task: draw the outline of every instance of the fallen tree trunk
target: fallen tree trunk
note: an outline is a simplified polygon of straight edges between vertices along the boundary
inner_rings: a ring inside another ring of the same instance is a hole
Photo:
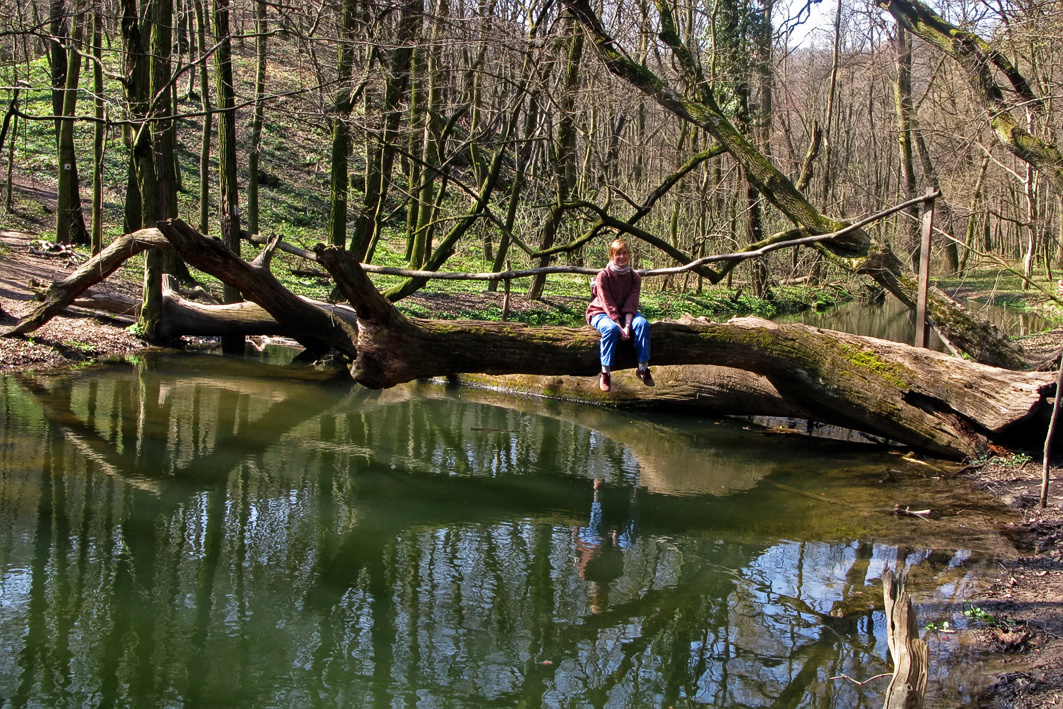
[[[743,369],[765,377],[783,397],[797,402],[820,421],[867,431],[944,455],[963,456],[979,453],[987,441],[1005,438],[1021,424],[1033,422],[1042,413],[1055,381],[1050,374],[1004,370],[892,342],[798,325],[780,325],[757,318],[739,318],[724,324],[693,320],[653,324],[653,360],[656,365],[707,364]],[[511,323],[408,320],[376,290],[358,264],[344,251],[319,245],[316,254],[359,315],[358,355],[351,368],[354,379],[367,387],[380,388],[419,378],[459,373],[560,375],[569,374],[592,376],[598,371],[598,336],[592,328],[533,327]],[[635,367],[633,351],[624,348],[614,369]],[[1040,428],[1026,425],[1024,432]]]
[[[105,279],[121,266],[127,259],[150,248],[169,248],[170,244],[158,229],[148,228],[119,237],[109,246],[65,278],[52,284],[44,294],[41,304],[31,313],[14,326],[0,334],[4,336],[24,335],[37,329],[72,303],[91,286]]]
[[[817,421],[862,430],[941,455],[959,457],[979,455],[987,443],[1042,442],[1047,425],[1048,400],[1056,388],[1054,375],[996,368],[897,343],[798,325],[780,325],[756,318],[740,318],[725,324],[694,320],[653,323],[653,361],[655,365],[711,365],[742,370],[759,376],[744,379],[759,407],[772,408],[779,397]],[[591,328],[533,327],[517,323],[409,320],[378,292],[356,261],[345,250],[319,245],[314,253],[357,312],[357,327],[343,311],[302,299],[286,290],[268,271],[270,248],[249,265],[222,245],[176,220],[160,224],[160,230],[188,263],[232,285],[276,320],[284,334],[319,352],[331,346],[352,359],[351,374],[355,381],[372,388],[390,387],[413,379],[471,373],[594,377],[598,370],[598,334]],[[635,367],[633,350],[622,347],[616,369]],[[773,412],[747,410],[732,412],[749,414]],[[76,297],[66,288],[61,299]]]
[[[270,262],[277,243],[276,239],[250,263],[239,258],[219,240],[206,238],[178,218],[158,223],[159,229],[188,264],[214,276],[228,285],[236,288],[247,299],[256,303],[287,328],[287,334],[315,355],[324,355],[331,347],[350,358],[356,355],[357,324],[344,317],[337,317],[337,311],[321,307],[288,291],[270,272]]]
[[[292,327],[288,324],[282,324],[260,305],[251,301],[228,304],[203,304],[183,297],[177,290],[172,275],[163,278],[163,291],[161,332],[166,337],[175,338],[183,336],[219,337],[230,336],[255,336],[292,337]],[[348,306],[327,303],[301,297],[307,304],[329,313],[331,317],[345,321],[352,330],[357,329],[357,317],[353,309]]]

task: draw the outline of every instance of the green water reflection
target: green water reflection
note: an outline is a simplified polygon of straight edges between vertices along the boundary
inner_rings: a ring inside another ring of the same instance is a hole
[[[991,530],[999,511],[992,502],[894,454],[770,437],[728,423],[630,414],[423,385],[374,393],[343,383],[280,376],[277,368],[213,358],[168,357],[54,378],[0,378],[0,693],[11,706],[125,705],[184,706],[880,706],[886,679],[859,686],[836,677],[867,678],[889,670],[878,582],[882,569],[903,558],[910,566],[921,615],[944,617],[967,592],[986,562],[1010,550]],[[977,685],[976,673],[954,668],[959,649],[932,642],[933,692],[962,702]],[[943,510],[934,522],[891,515],[897,502]]]

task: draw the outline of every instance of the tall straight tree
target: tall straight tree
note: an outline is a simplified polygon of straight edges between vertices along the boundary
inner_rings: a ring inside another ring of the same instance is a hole
[[[68,21],[64,0],[53,0],[50,6],[50,26],[52,37],[49,45],[53,87],[53,110],[56,117],[56,140],[58,175],[58,186],[56,220],[56,240],[60,243],[89,244],[90,240],[81,206],[79,182],[73,134],[81,61],[84,26],[82,17],[84,0],[78,0]],[[59,40],[65,36],[67,41],[65,48]]]
[[[255,86],[255,98],[251,128],[251,141],[249,157],[247,204],[247,220],[249,233],[259,233],[259,165],[260,161],[265,102],[265,88],[267,61],[267,9],[266,0],[255,0],[256,65]]]
[[[103,187],[103,162],[106,126],[105,121],[102,43],[103,31],[103,15],[99,0],[94,0],[92,16],[93,20],[93,39],[92,43],[93,69],[94,109],[96,121],[94,128],[94,154],[91,243],[93,254],[102,250]]]
[[[154,0],[140,4],[135,0],[123,0],[122,30],[126,51],[126,95],[130,114],[135,120],[127,140],[131,148],[130,170],[125,214],[127,231],[155,225],[159,220],[177,216],[176,137],[173,118],[171,54],[172,50],[173,0]],[[146,257],[140,325],[150,342],[160,340],[161,312],[161,285],[163,272],[181,272],[177,256],[153,249]]]
[[[199,194],[199,231],[204,234],[209,233],[210,181],[210,160],[212,136],[213,110],[210,98],[210,83],[209,70],[206,59],[207,47],[207,20],[202,0],[194,0],[195,20],[200,56],[198,67],[201,109],[203,116],[200,151],[199,172],[200,183]]]
[[[540,243],[542,249],[546,250],[554,245],[563,214],[563,205],[568,201],[575,185],[576,131],[574,110],[575,96],[579,86],[584,39],[583,33],[574,18],[566,16],[564,37],[565,57],[565,67],[559,101],[557,136],[551,157],[555,183],[555,205],[544,226]],[[532,278],[527,294],[530,299],[541,299],[545,284],[545,275],[539,274]],[[538,267],[549,266],[550,255],[539,258]]]
[[[356,25],[357,0],[343,0],[341,7],[338,57],[337,88],[333,99],[332,124],[332,150],[330,166],[330,206],[327,242],[331,245],[345,249],[349,190],[349,157],[351,150],[351,132],[349,121],[354,102],[354,93],[350,85],[352,80],[355,61],[354,32]]]
[[[59,98],[57,147],[58,173],[56,221],[56,240],[60,243],[88,244],[90,240],[85,225],[80,200],[76,156],[74,144],[74,129],[84,29],[85,0],[77,0],[74,6],[70,25],[71,29],[64,60],[56,63],[61,64],[59,76],[53,76],[56,83],[61,82],[62,90],[58,92]],[[52,12],[62,12],[62,2],[54,2]],[[54,55],[65,55],[61,47],[55,50]]]
[[[220,188],[219,216],[222,239],[226,246],[236,254],[241,252],[236,140],[235,94],[233,79],[229,0],[213,0],[214,39],[217,47],[215,53],[215,73],[218,111],[220,115],[218,123],[218,157]],[[223,339],[223,351],[228,354],[242,354],[244,347],[244,338],[240,336],[228,336]],[[224,291],[224,302],[229,303],[241,302],[242,297],[238,289],[226,284]]]
[[[903,189],[902,198],[905,202],[916,197],[917,185],[914,163],[913,140],[912,51],[907,32],[903,25],[897,24],[894,43],[897,55],[894,88],[897,134],[902,176],[901,185]],[[903,235],[902,250],[909,254],[913,268],[918,266],[919,260],[920,211],[917,205],[913,205],[906,211],[907,217],[898,232]]]
[[[403,113],[402,104],[410,88],[415,43],[419,37],[424,11],[424,0],[406,0],[401,3],[386,72],[382,104],[375,104],[369,91],[365,96],[366,111],[382,116],[382,125],[378,135],[367,134],[365,146],[366,159],[364,196],[351,239],[350,249],[359,261],[368,258],[373,244],[378,236],[379,225],[385,206],[385,198],[391,185],[394,162],[398,147],[396,143]]]

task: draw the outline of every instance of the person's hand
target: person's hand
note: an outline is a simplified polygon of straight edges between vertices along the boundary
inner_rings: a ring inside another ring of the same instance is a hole
[[[631,333],[630,326],[624,326],[621,331],[621,339],[626,341],[630,339]]]

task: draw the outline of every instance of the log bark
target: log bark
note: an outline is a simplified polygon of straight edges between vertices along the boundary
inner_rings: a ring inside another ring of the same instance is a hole
[[[159,229],[190,265],[214,276],[239,291],[244,298],[258,304],[275,319],[287,327],[289,335],[312,353],[325,354],[331,347],[352,359],[356,354],[357,326],[348,319],[335,317],[334,313],[307,301],[288,291],[272,274],[268,268],[277,242],[276,238],[253,262],[246,262],[233,253],[221,240],[205,238],[178,218],[158,223]]]
[[[232,336],[254,336],[289,337],[293,331],[290,325],[280,323],[266,309],[254,302],[246,301],[230,304],[203,304],[183,297],[176,289],[173,276],[165,276],[163,282],[162,331],[165,337],[174,338],[185,336],[219,337]],[[343,321],[354,331],[357,327],[357,318],[353,309],[348,306],[332,304],[305,298],[300,298],[310,306],[323,310],[335,318]]]

